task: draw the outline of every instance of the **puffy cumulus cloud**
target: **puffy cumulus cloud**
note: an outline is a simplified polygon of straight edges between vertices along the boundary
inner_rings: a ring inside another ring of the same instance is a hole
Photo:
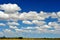
[[[26,27],[21,29],[28,30],[33,30],[37,28],[35,27]]]
[[[3,37],[4,36],[3,32],[0,32],[0,37]]]
[[[22,29],[18,29],[15,31],[19,32],[17,31],[21,32],[25,32],[36,33],[40,33],[38,34],[43,33],[49,33],[56,34],[60,34],[60,31],[59,33],[60,30],[56,30],[57,29],[53,30],[55,29],[50,30],[47,28],[52,28],[50,26],[46,25],[39,27],[27,27]]]
[[[49,15],[53,18],[58,18],[57,14],[54,12],[53,12]]]
[[[3,30],[5,38],[6,37],[17,37],[16,33],[10,29],[5,29],[6,30]]]
[[[0,23],[0,26],[6,26],[6,24],[2,23]]]
[[[57,16],[60,17],[60,10],[58,13],[57,11]]]
[[[17,21],[18,20],[45,20],[46,17],[41,17],[45,15],[43,14],[42,16],[38,14],[38,13],[34,11],[31,11],[27,13],[25,12],[21,13],[21,14],[17,12],[15,14],[15,12],[13,13],[1,12],[0,16],[1,14],[0,19],[2,19],[13,20]],[[48,16],[47,14],[46,16]]]
[[[36,31],[39,27],[24,27],[20,29],[16,28],[18,29],[15,29],[16,32],[21,32],[32,33]],[[37,32],[38,32],[38,31],[37,30]]]
[[[50,30],[46,29],[50,27],[48,27],[44,28],[45,26],[45,24],[43,28],[42,28],[40,27],[35,26],[37,27],[28,27],[20,29],[16,28],[15,30],[16,32],[13,31],[9,29],[6,29],[3,31],[5,36],[8,37],[16,37],[18,35],[19,37],[19,34],[24,32],[27,33],[38,33],[36,34],[40,33],[38,34],[43,33],[50,33],[57,34],[58,33],[59,34],[60,33],[59,30]],[[46,26],[48,26],[47,24]],[[21,36],[21,35],[20,34],[20,36]]]
[[[26,29],[35,29],[35,27],[26,27],[28,28],[23,28]]]
[[[13,30],[7,29],[3,30],[3,34],[4,32],[3,36],[4,35],[7,37],[14,37],[23,36],[21,35],[25,32],[26,33],[35,33],[33,34],[38,33],[36,34],[40,33],[38,34],[43,33],[51,33],[55,34],[60,32],[57,30],[50,30],[44,29],[40,29],[40,27],[31,27],[37,29],[35,30],[31,30],[30,26],[29,28],[27,27],[29,29],[16,29],[15,28],[16,32],[12,31]]]
[[[15,22],[8,22],[7,25],[11,25],[12,26],[17,25],[15,26],[21,25],[19,23]]]
[[[22,23],[27,24],[32,24],[32,22],[28,21],[22,21]]]
[[[51,27],[47,25],[43,25],[45,26],[44,27],[49,28]]]
[[[57,30],[60,30],[60,23],[54,22],[49,22],[48,25],[54,27],[56,31]]]
[[[22,29],[15,29],[16,32],[26,32]]]
[[[45,29],[50,28],[48,25],[44,26],[46,25],[39,27],[40,26],[32,27],[26,27],[19,29],[18,28],[14,30],[16,30],[16,32],[28,32],[29,34],[29,32],[33,33],[37,32],[37,33],[41,32],[40,33],[44,32],[44,30],[47,30]],[[47,26],[48,26],[48,27],[47,28]]]
[[[19,14],[9,14],[9,18],[8,21],[18,21],[19,19]]]
[[[30,11],[30,13],[29,11],[27,15],[29,19],[34,20],[44,20],[44,18],[39,16],[37,12],[33,11]]]
[[[26,14],[28,13],[24,12],[20,14],[19,17],[20,20],[27,20]]]
[[[50,17],[54,18],[58,18],[57,13],[53,12],[52,13],[40,11],[40,13],[38,13],[34,11],[31,11],[27,13],[25,12],[21,13],[19,17],[20,20],[45,20],[45,19]]]
[[[46,22],[44,21],[33,20],[32,23],[37,25],[41,25],[39,26],[46,24]]]
[[[48,25],[51,26],[55,26],[53,27],[60,25],[56,22],[49,22]]]
[[[4,33],[2,32],[0,32],[0,37],[3,37],[4,35]]]
[[[20,13],[18,11],[11,12],[14,9],[15,10],[15,9],[17,10],[16,8],[18,8],[18,7],[14,8],[14,5],[17,5],[18,6],[17,4],[10,4],[10,3],[9,4],[6,4],[8,6],[8,5],[12,5],[12,8],[10,8],[10,6],[9,6],[9,12],[0,12],[0,19],[8,19],[8,20],[12,20],[13,21],[14,20],[14,21],[17,21],[17,20],[45,20],[46,18],[49,18],[51,16],[52,18],[57,18],[57,16],[55,12],[51,13],[41,11],[40,13],[37,13],[36,11],[30,11],[27,13],[26,12]],[[5,5],[5,4],[4,4]],[[8,9],[8,8],[7,9]],[[13,9],[12,8],[13,8]],[[11,10],[11,11],[10,10]],[[58,13],[57,14],[58,14]]]
[[[52,13],[40,11],[40,13],[38,13],[35,11],[29,11],[28,13],[24,12],[20,14],[18,11],[22,10],[21,9],[17,4],[13,4],[9,3],[8,4],[4,4],[0,5],[0,9],[6,11],[4,12],[0,12],[0,19],[8,19],[17,21],[18,20],[45,20],[45,19],[50,17],[51,16],[53,18],[57,18],[59,16],[59,12],[55,13],[55,12]]]
[[[9,14],[10,16],[9,17],[13,19],[18,19],[19,15],[18,17],[18,14]]]
[[[50,15],[50,14],[46,12],[40,11],[39,16],[45,19],[46,17],[47,19]]]
[[[8,4],[4,4],[0,5],[0,9],[5,11],[8,12],[13,12],[21,10],[21,9],[17,4],[13,4],[9,3]]]
[[[60,22],[60,18],[58,18],[58,22]]]
[[[6,29],[2,31],[6,32],[11,32],[11,30],[9,29]]]
[[[39,16],[38,17],[38,13],[34,11],[31,11],[27,13],[25,12],[23,12],[19,17],[19,19],[24,20],[43,20],[45,19]]]
[[[3,32],[0,32],[0,37],[4,37],[2,36],[9,37],[20,37],[21,36],[20,32],[16,32],[11,30],[12,29],[4,29]]]
[[[51,26],[47,25],[43,25],[39,28],[46,29],[51,28]]]
[[[58,12],[57,13],[58,19],[57,17],[59,23],[60,21],[60,11]]]
[[[16,26],[9,26],[9,28],[14,29],[18,29],[18,27]]]
[[[15,29],[16,30],[16,32],[28,32],[29,33],[30,32],[30,33],[53,33],[53,34],[60,34],[59,30],[60,31],[60,27],[59,26],[55,26],[54,24],[55,24],[55,23],[53,23],[54,29],[53,29],[52,25],[49,24],[49,25],[47,25],[46,24],[41,26],[35,26],[35,27],[24,27],[20,29],[17,28],[17,29]],[[57,23],[56,23],[57,24]],[[51,28],[52,28],[52,29]],[[50,29],[51,29],[51,30]]]
[[[60,29],[59,25],[60,27],[60,23],[57,23],[60,22],[60,12],[53,12],[49,13],[51,12],[46,12],[40,11],[39,13],[35,11],[23,12],[24,13],[17,12],[21,10],[21,9],[17,4],[13,4],[9,3],[8,4],[4,4],[0,5],[0,13],[0,20],[8,20],[6,23],[7,26],[8,24],[9,28],[9,29],[6,29],[3,31],[5,36],[15,36],[13,35],[17,36],[14,31],[13,33],[13,30],[10,30],[13,29],[17,32],[16,33],[19,32],[17,33],[25,32],[29,32],[33,33],[31,32],[36,33],[59,33]],[[18,21],[17,23],[18,19],[20,22],[22,19],[22,23],[32,25],[30,24],[34,24],[34,26],[36,25],[36,27],[28,27],[25,28],[25,27],[18,29],[20,28],[16,27],[20,25]],[[47,24],[47,21],[43,21],[47,18],[48,20],[49,17],[53,18],[57,18],[58,19],[58,22],[50,22]],[[5,24],[1,23],[0,22],[0,26],[5,26]],[[49,30],[49,28],[51,28],[54,27],[54,30]],[[5,10],[3,11],[1,11],[1,10]]]
[[[32,30],[22,29],[15,29],[16,32],[26,32],[27,33],[32,32]]]
[[[9,15],[4,13],[5,12],[0,11],[0,20],[3,19],[1,20],[8,19],[9,19]]]
[[[26,27],[26,28],[22,28],[22,29],[15,29],[16,30],[16,32],[26,32],[26,33],[53,33],[55,30],[47,30],[47,28],[50,28],[48,25],[45,26],[45,25],[43,27],[42,26],[40,27],[39,26],[38,27],[36,26],[36,27]],[[48,27],[46,27],[46,26],[48,26]],[[41,28],[42,27],[42,28]]]

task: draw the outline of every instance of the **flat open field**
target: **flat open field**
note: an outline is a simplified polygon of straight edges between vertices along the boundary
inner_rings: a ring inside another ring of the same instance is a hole
[[[1,40],[60,40],[60,38],[56,38],[52,39],[50,38],[44,38],[46,39],[42,38],[24,38],[22,39],[0,39]]]

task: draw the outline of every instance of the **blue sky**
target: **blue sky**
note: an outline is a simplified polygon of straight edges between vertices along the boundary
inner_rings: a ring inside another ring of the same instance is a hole
[[[59,0],[12,0],[14,1],[8,0],[10,1],[6,0],[0,0],[1,1],[0,4],[9,3],[15,3],[19,5],[22,9],[21,11],[23,12],[34,11],[40,12],[41,11],[53,12],[54,11],[55,12],[60,11],[60,7],[59,9],[60,5],[59,6],[60,2]]]
[[[17,37],[15,36],[19,37],[20,36],[30,38],[42,38],[46,37],[51,38],[60,38],[60,31],[59,33],[60,29],[60,26],[59,28],[60,24],[60,4],[59,6],[60,2],[59,0],[0,0],[0,37],[4,36],[9,37]]]

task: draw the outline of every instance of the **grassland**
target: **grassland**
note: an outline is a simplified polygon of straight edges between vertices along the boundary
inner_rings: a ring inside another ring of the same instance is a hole
[[[0,39],[1,40],[60,40],[60,38],[28,38],[18,39],[12,38],[14,39],[9,38],[11,39],[6,38],[8,39],[2,38],[4,39]]]

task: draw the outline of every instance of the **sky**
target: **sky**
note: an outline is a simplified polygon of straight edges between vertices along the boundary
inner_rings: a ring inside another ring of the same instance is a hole
[[[31,38],[46,38],[44,37],[49,38],[60,38],[60,4],[59,6],[60,2],[59,0],[0,0],[0,37],[4,37],[2,36],[9,37],[18,37]]]

